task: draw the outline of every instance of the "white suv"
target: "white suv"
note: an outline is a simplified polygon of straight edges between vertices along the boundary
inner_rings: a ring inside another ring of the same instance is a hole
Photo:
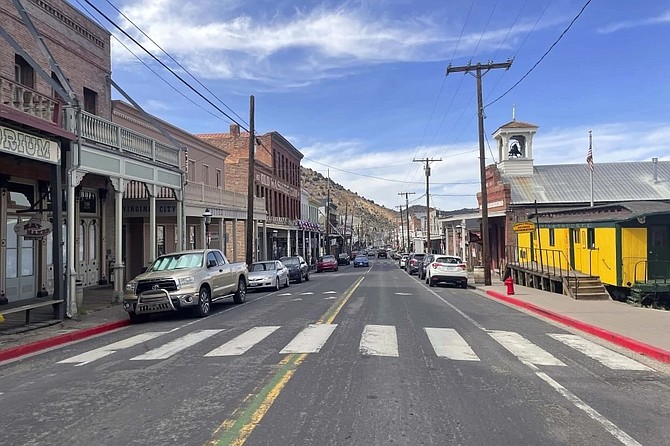
[[[428,285],[433,287],[438,283],[447,283],[460,286],[462,288],[467,288],[468,279],[466,265],[459,257],[444,255],[436,255],[434,260],[427,266],[426,271],[425,280]]]

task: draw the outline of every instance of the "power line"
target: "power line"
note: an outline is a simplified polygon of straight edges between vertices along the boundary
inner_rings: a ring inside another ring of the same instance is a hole
[[[148,50],[140,43],[119,26],[96,6],[92,4],[90,0],[84,0],[84,1],[118,30],[131,40],[157,62],[166,69],[178,79],[186,86],[227,118],[232,122],[237,124],[246,131],[249,131],[246,128],[206,97],[197,90],[188,82]]]

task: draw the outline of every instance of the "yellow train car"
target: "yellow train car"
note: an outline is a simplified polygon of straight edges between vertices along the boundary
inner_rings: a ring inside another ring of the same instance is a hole
[[[529,261],[554,269],[574,271],[590,276],[598,277],[614,298],[622,298],[628,295],[631,287],[652,283],[657,287],[670,289],[670,203],[658,202],[628,202],[590,207],[539,212],[528,217],[534,223],[532,232],[518,233],[516,246],[520,258],[530,257]]]

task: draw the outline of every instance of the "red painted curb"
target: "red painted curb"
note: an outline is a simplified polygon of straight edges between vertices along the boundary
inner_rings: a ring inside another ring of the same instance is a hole
[[[11,359],[13,359],[42,350],[82,339],[108,331],[123,327],[129,325],[130,320],[122,320],[111,322],[61,335],[4,350],[0,350],[0,362]]]
[[[666,363],[670,363],[670,352],[618,334],[609,331],[568,317],[542,308],[532,304],[492,290],[486,290],[488,295],[511,304],[522,307],[548,318],[596,336],[641,354],[647,356],[651,357]]]

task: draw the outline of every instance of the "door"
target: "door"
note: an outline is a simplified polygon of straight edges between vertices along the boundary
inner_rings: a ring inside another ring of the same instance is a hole
[[[30,219],[30,217],[26,216],[8,215],[6,222],[5,233],[7,238],[6,243],[6,296],[10,302],[18,300],[36,297],[37,293],[36,276],[36,258],[35,251],[37,243],[32,240],[26,240],[22,237],[17,235],[14,229],[15,226]]]
[[[670,239],[669,234],[670,230],[668,225],[650,225],[648,233],[648,247],[649,279],[668,279],[670,276]]]
[[[77,279],[81,281],[84,287],[97,285],[99,277],[99,243],[98,218],[82,218],[77,229],[77,239],[78,243],[77,252]]]

